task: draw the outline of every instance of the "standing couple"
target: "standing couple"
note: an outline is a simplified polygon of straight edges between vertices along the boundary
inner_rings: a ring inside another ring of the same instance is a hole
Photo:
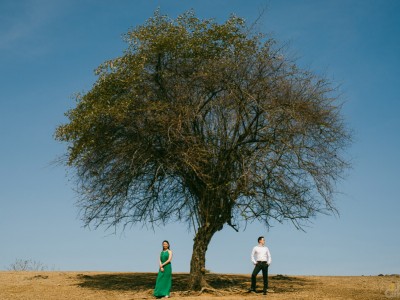
[[[153,293],[155,297],[160,298],[168,298],[170,295],[170,291],[172,283],[172,266],[171,268],[172,253],[169,242],[165,240],[162,244],[162,250],[160,254],[159,265],[159,270],[156,281],[156,285]],[[255,266],[251,278],[251,287],[250,292],[256,292],[256,277],[259,272],[262,271],[263,277],[263,294],[266,295],[268,288],[268,268],[271,263],[271,257],[269,249],[265,245],[265,239],[262,235],[258,239],[258,245],[253,248],[251,255],[251,260]]]

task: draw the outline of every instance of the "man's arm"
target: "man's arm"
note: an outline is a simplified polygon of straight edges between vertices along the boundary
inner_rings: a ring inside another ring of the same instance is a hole
[[[256,248],[257,247],[254,247],[251,254],[251,260],[255,266],[257,263],[256,259],[255,261]]]
[[[270,265],[272,261],[272,260],[269,249],[267,246],[267,264]]]

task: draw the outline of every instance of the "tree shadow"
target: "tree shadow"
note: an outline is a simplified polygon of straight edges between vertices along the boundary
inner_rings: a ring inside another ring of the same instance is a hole
[[[119,291],[128,291],[147,290],[153,287],[154,285],[157,274],[153,273],[112,273],[110,274],[100,274],[90,275],[78,274],[77,276],[80,281],[78,284],[80,287],[85,288],[100,290]]]
[[[79,281],[78,286],[90,289],[114,291],[145,291],[150,289],[154,289],[157,273],[111,273],[109,274],[100,274],[90,275],[78,274],[77,277]],[[182,291],[187,288],[188,280],[188,274],[173,274],[173,287],[175,291]]]
[[[124,291],[135,292],[148,291],[154,289],[157,273],[112,273],[108,274],[98,274],[90,275],[78,274],[76,278],[80,281],[77,286],[90,289],[113,291]],[[247,292],[250,286],[250,275],[230,274],[220,274],[210,273],[206,275],[207,283],[214,289],[226,293],[243,293]],[[288,293],[300,290],[306,286],[312,284],[311,281],[306,279],[281,275],[269,276],[269,287],[276,293]],[[173,292],[181,293],[187,291],[189,277],[189,273],[173,273]],[[260,277],[257,281],[259,290],[261,290],[262,279]]]

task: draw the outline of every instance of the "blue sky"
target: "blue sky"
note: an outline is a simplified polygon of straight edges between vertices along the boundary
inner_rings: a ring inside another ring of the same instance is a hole
[[[273,258],[270,272],[274,274],[333,275],[370,275],[400,273],[400,198],[398,190],[400,183],[399,91],[400,85],[400,1],[344,0],[306,0],[302,1],[276,0],[227,0],[177,1],[121,0],[117,1],[87,0],[1,0],[0,5],[0,135],[0,269],[6,270],[16,259],[34,259],[56,270],[139,271],[156,272],[158,256],[162,240],[169,239],[174,253],[173,267],[175,272],[188,272],[194,232],[188,231],[185,224],[171,224],[153,231],[139,226],[120,232],[84,229],[74,204],[76,197],[66,168],[51,163],[65,152],[66,146],[53,140],[54,129],[66,120],[63,113],[74,106],[73,93],[90,90],[95,80],[94,69],[104,61],[121,55],[125,45],[121,37],[128,29],[143,23],[159,7],[162,13],[175,17],[192,7],[201,18],[215,18],[222,23],[232,12],[252,23],[263,8],[267,8],[259,21],[258,29],[289,45],[289,52],[298,58],[298,64],[326,76],[339,85],[345,105],[343,111],[347,123],[354,132],[354,143],[347,153],[354,164],[346,179],[337,186],[340,193],[335,199],[341,216],[318,216],[303,233],[289,224],[276,224],[268,231],[261,223],[252,223],[237,233],[228,226],[214,236],[207,253],[206,268],[214,272],[231,273],[251,273],[250,253],[259,235],[265,235]]]

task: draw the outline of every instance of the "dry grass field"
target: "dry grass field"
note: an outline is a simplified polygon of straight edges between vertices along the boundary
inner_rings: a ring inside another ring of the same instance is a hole
[[[188,274],[177,273],[173,275],[173,290],[171,294],[171,299],[198,300],[211,299],[215,300],[242,299],[326,299],[400,299],[400,275],[382,276],[294,276],[270,275],[270,291],[266,297],[262,293],[252,294],[247,293],[250,283],[250,275],[224,274],[207,274],[207,279],[212,289],[206,290],[202,293],[190,293],[185,290]],[[115,300],[146,299],[155,299],[152,295],[156,273],[116,273],[94,272],[15,272],[5,271],[0,273],[0,300],[15,300],[22,299],[26,300],[93,299],[111,299]],[[261,284],[262,278],[260,274],[257,283]]]

